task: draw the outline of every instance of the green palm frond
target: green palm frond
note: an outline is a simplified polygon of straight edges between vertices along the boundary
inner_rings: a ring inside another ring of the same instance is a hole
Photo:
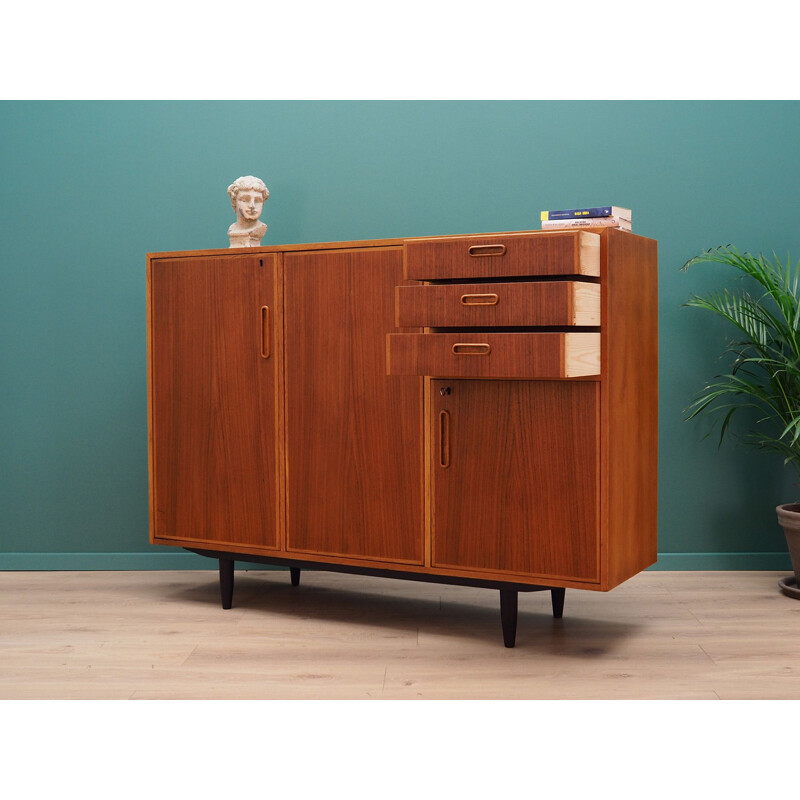
[[[684,305],[709,311],[729,324],[736,337],[726,345],[724,353],[733,357],[729,372],[715,376],[698,394],[686,410],[686,420],[710,413],[719,421],[719,442],[723,441],[736,411],[745,408],[756,408],[761,412],[754,429],[746,437],[753,445],[779,453],[800,472],[800,261],[793,265],[789,256],[783,264],[778,258],[739,252],[735,247],[728,245],[704,252],[685,263],[683,270],[700,263],[720,263],[736,269],[751,284],[718,290],[705,296],[693,295]]]

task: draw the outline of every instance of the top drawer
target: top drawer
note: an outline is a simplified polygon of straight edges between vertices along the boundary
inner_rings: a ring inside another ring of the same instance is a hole
[[[566,276],[576,275],[600,276],[600,235],[585,231],[537,232],[458,236],[405,241],[405,279],[426,280],[471,279],[507,277]]]

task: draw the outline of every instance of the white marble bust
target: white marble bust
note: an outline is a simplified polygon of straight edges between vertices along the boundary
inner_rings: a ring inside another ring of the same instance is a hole
[[[268,226],[259,219],[262,212],[264,203],[269,196],[269,191],[263,181],[253,176],[242,176],[229,186],[227,191],[231,199],[232,206],[237,216],[237,221],[230,225],[228,232],[231,247],[255,247],[260,246],[261,240],[266,232]]]

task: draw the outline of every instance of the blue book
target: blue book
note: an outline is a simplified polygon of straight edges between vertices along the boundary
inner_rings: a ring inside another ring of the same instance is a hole
[[[604,206],[600,207],[580,208],[571,209],[544,211],[541,212],[541,221],[565,219],[571,219],[594,218],[616,216],[622,219],[631,220],[631,210],[615,206]]]

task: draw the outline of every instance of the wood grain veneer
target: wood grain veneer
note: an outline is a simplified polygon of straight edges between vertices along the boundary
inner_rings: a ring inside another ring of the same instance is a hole
[[[589,326],[600,326],[600,288],[598,284],[573,281],[543,281],[531,282],[434,284],[396,287],[396,323],[398,327],[472,327]]]
[[[656,562],[657,556],[658,343],[657,241],[610,229],[602,238],[604,336],[602,357],[604,365],[602,416],[603,442],[603,472],[605,476],[605,588],[611,588]]]
[[[390,334],[387,339],[387,371],[389,375],[426,375],[446,377],[499,378],[533,378],[552,379],[600,375],[600,334],[593,332],[547,332],[501,333],[479,331],[455,333]]]
[[[367,573],[504,586],[507,613],[520,586],[609,590],[655,562],[657,547],[657,247],[654,241],[610,228],[587,231],[528,232],[298,245],[148,255],[147,284],[151,542],[219,554],[230,579],[230,560],[249,555],[272,563],[325,566]],[[504,614],[504,641],[513,641],[510,613]]]
[[[444,237],[405,241],[405,274],[407,278],[417,280],[433,280],[495,278],[499,277],[575,275],[598,276],[600,269],[600,242],[597,234],[585,231],[535,232]]]
[[[597,382],[436,380],[432,382],[431,440],[436,454],[432,460],[433,565],[439,567],[458,566],[491,573],[514,573],[589,581],[599,580],[599,391]],[[447,415],[446,434],[440,422],[441,415]]]
[[[402,250],[398,248],[286,254],[285,325],[288,498],[287,551],[423,563],[424,531],[422,501],[422,378],[385,376],[385,335],[394,329],[394,286],[402,281]]]
[[[226,541],[277,549],[280,543],[278,442],[276,393],[282,354],[262,357],[262,308],[276,309],[269,322],[279,324],[274,256],[245,256],[221,258],[201,257],[176,261],[154,258],[148,262],[150,336],[151,536],[155,539],[184,539],[207,542]]]

